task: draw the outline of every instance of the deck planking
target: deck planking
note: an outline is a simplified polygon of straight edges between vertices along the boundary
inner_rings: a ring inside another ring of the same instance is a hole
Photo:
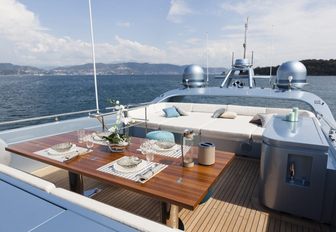
[[[235,157],[231,162],[217,182],[214,187],[214,194],[206,203],[199,206],[194,210],[181,209],[179,215],[184,224],[187,231],[271,231],[288,231],[292,232],[319,231],[324,232],[331,231],[328,225],[322,224],[309,220],[270,210],[260,205],[258,199],[259,160],[240,157]],[[138,193],[132,192],[116,186],[112,186],[92,179],[84,177],[85,187],[87,189],[95,187],[101,188],[103,190],[94,196],[94,199],[155,221],[160,222],[160,202],[156,200]],[[34,173],[39,176],[54,183],[59,187],[68,188],[68,179],[66,171],[53,167],[45,170],[41,170]]]

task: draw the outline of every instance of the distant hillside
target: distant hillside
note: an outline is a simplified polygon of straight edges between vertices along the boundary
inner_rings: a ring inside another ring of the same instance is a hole
[[[307,59],[309,60],[302,60],[301,62],[306,66],[307,70],[307,74],[313,76],[318,76],[329,75],[336,76],[336,61],[335,59],[325,60]],[[269,75],[270,69],[269,67],[258,67],[254,69],[255,74],[260,75]],[[279,66],[276,66],[272,68],[272,75],[276,75],[276,72]]]
[[[137,75],[158,74],[181,74],[185,66],[181,66],[169,64],[158,64],[140,63],[131,62],[127,63],[110,64],[98,63],[96,65],[98,75]],[[92,74],[93,70],[93,66],[89,62],[89,64],[80,65],[64,67],[60,67],[50,70],[50,74],[66,74],[70,75],[75,74],[83,75]]]
[[[157,64],[143,63],[130,62],[126,63],[111,64],[97,63],[96,66],[98,75],[162,75],[166,74],[175,75],[182,75],[184,69],[187,65],[178,66],[180,65],[166,64]],[[92,75],[93,71],[92,62],[87,64],[70,66],[63,66],[51,69],[52,70],[46,70],[28,66],[22,66],[10,64],[0,64],[0,75]],[[218,74],[223,72],[226,68],[209,68],[209,74]]]
[[[24,66],[14,65],[10,63],[0,63],[0,75],[33,75],[42,74],[46,72],[47,71],[34,67],[28,66]]]

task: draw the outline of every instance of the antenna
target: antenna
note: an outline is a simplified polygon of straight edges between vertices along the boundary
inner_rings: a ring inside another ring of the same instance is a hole
[[[90,27],[91,39],[92,49],[92,53],[93,67],[94,81],[95,89],[96,107],[96,111],[99,115],[99,109],[98,92],[97,83],[96,66],[95,52],[95,48],[94,43],[95,45],[94,38],[93,26],[92,13],[91,0],[88,1],[89,5],[89,9]]]
[[[254,51],[250,52],[252,53],[251,56],[251,66],[253,66],[254,60]]]
[[[248,23],[249,18],[248,16],[245,24],[245,29],[244,42],[243,46],[244,48],[244,52],[243,57],[245,60],[246,56],[247,41],[247,37]]]
[[[270,78],[272,75],[272,65],[273,61],[272,63],[273,48],[273,33],[274,25],[272,25],[271,36],[271,44],[270,51],[271,49],[270,54]]]
[[[207,84],[209,82],[209,78],[208,65],[208,32],[206,32],[206,73],[207,71],[206,76],[206,80]]]
[[[232,68],[234,64],[234,52],[232,52]]]

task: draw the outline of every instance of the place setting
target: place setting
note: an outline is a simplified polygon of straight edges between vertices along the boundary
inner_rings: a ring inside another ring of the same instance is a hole
[[[124,178],[137,182],[144,183],[166,168],[168,165],[153,162],[154,158],[154,154],[150,155],[149,154],[146,156],[146,160],[141,159],[135,156],[124,156],[101,167],[96,170],[111,174]]]
[[[148,150],[158,155],[170,157],[175,158],[180,158],[182,154],[181,149],[181,145],[177,144],[173,142],[164,141],[152,140],[146,140],[145,142],[140,145],[139,149],[136,150],[140,151],[143,155],[144,154],[148,153]],[[184,150],[186,151],[190,149],[190,147],[186,146],[184,146]]]
[[[93,151],[92,148],[94,147],[94,143],[88,138],[92,136],[85,136],[85,130],[83,134],[82,130],[81,132],[78,132],[78,143],[82,144],[83,143],[85,144],[86,148],[84,147],[78,146],[74,143],[70,142],[65,142],[57,144],[54,145],[48,148],[39,151],[33,152],[36,154],[42,156],[61,162],[66,162],[72,160],[77,157],[77,156],[82,155],[89,153]]]

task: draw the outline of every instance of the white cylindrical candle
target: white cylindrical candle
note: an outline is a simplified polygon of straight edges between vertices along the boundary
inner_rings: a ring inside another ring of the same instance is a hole
[[[293,121],[298,121],[298,117],[299,115],[298,111],[298,107],[293,107],[294,119]]]

